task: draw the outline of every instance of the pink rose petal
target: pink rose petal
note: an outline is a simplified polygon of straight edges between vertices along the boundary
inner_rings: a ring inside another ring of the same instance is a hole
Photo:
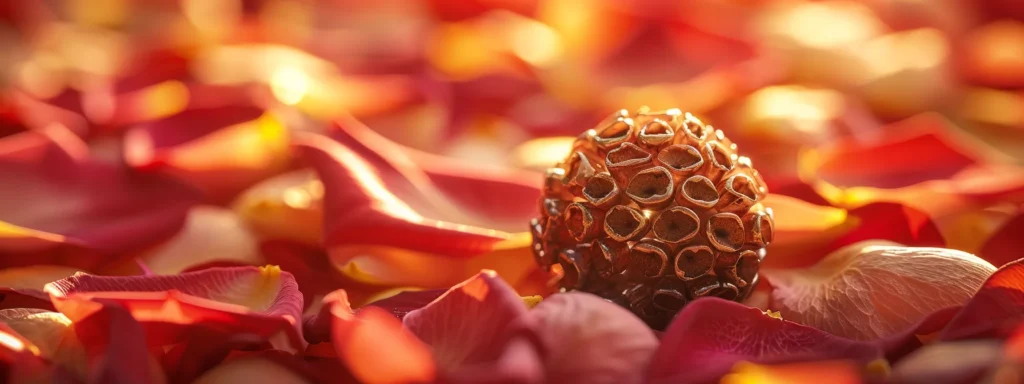
[[[873,340],[895,335],[920,322],[935,311],[965,304],[995,270],[991,264],[971,254],[943,248],[916,248],[883,241],[865,241],[845,247],[830,254],[813,267],[795,270],[763,270],[762,275],[773,287],[769,308],[779,311],[783,318],[846,338],[861,340]]]
[[[694,301],[686,306],[675,319],[663,336],[662,341],[652,360],[648,381],[653,383],[702,382],[715,382],[738,361],[763,362],[795,362],[809,360],[836,359],[850,359],[867,362],[881,357],[881,350],[874,344],[846,339],[809,327],[785,320],[769,317],[759,310],[746,307],[740,304],[715,298],[707,298]]]
[[[512,288],[490,271],[485,271],[466,281],[453,287],[435,301],[422,308],[409,312],[403,321],[406,327],[421,340],[432,348],[439,366],[452,372],[457,371],[459,366],[478,364],[498,359],[507,341],[508,334],[528,312],[526,306]]]
[[[548,382],[627,383],[643,383],[645,366],[658,346],[658,340],[648,326],[637,317],[620,306],[590,294],[574,292],[554,295],[544,300],[530,312],[530,316],[537,320],[537,331],[544,346],[545,377]]]

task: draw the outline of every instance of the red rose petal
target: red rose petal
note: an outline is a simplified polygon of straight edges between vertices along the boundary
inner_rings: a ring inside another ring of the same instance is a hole
[[[304,160],[316,169],[323,183],[325,192],[324,199],[325,240],[328,247],[347,244],[383,245],[458,256],[473,256],[487,251],[495,244],[509,237],[507,233],[425,217],[396,195],[397,185],[387,180],[402,177],[401,183],[410,187],[415,186],[400,175],[385,173],[346,147],[324,136],[305,133],[296,135],[295,144]]]
[[[5,235],[0,244],[0,249],[12,256],[26,255],[60,246],[79,257],[52,252],[47,254],[53,264],[63,264],[94,270],[100,259],[80,256],[83,250],[118,255],[152,245],[171,236],[181,227],[188,209],[198,198],[197,192],[172,180],[157,176],[131,174],[117,166],[103,163],[89,157],[83,142],[59,130],[49,130],[43,134],[31,132],[5,138],[0,144],[0,174],[5,181],[4,188],[0,188],[0,229]],[[9,265],[46,263],[43,258],[7,257],[4,264]],[[112,262],[120,259],[111,258],[101,263]]]
[[[765,270],[761,272],[773,288],[769,308],[779,311],[783,318],[843,337],[858,340],[874,340],[898,334],[917,324],[936,311],[965,304],[995,270],[991,264],[973,255],[951,249],[904,247],[894,243],[875,241],[868,241],[854,244],[831,253],[813,267],[796,270]]]
[[[653,332],[640,319],[620,306],[590,294],[580,293],[555,294],[544,300],[530,312],[530,316],[537,320],[537,331],[545,348],[544,359],[547,382],[627,383],[642,383],[645,373],[642,368],[650,359],[658,345],[658,341]]]
[[[1002,225],[983,245],[979,255],[996,266],[1001,266],[1011,262],[1020,258],[1022,249],[1024,251],[1024,236],[1020,236],[1024,231],[1024,214],[1013,217]]]
[[[126,277],[78,275],[49,284],[45,290],[50,294],[56,308],[74,321],[87,317],[98,309],[96,301],[115,302],[126,307],[146,327],[147,339],[151,345],[165,345],[179,342],[198,326],[202,329],[227,334],[253,334],[267,341],[272,347],[285,350],[301,350],[306,346],[301,337],[302,298],[293,277],[276,267],[240,267],[236,268],[217,268],[170,276],[132,276]]]
[[[6,325],[0,323],[0,373],[0,378],[7,382],[19,383],[24,382],[46,382],[48,377],[46,366],[47,362],[38,355],[38,349],[28,340]]]
[[[476,276],[450,289],[435,301],[420,309],[409,312],[402,321],[408,329],[433,349],[438,365],[454,373],[460,366],[478,364],[498,360],[508,339],[508,333],[527,312],[527,308],[519,296],[492,271],[483,271]]]
[[[806,360],[837,359],[850,359],[867,362],[881,357],[881,349],[869,343],[840,338],[819,330],[788,321],[771,318],[759,310],[746,307],[740,304],[715,298],[695,300],[686,306],[675,319],[663,336],[662,341],[652,360],[649,381],[657,383],[674,383],[683,380],[690,382],[715,382],[738,361],[765,362],[796,362]]]
[[[881,188],[895,188],[907,186],[930,180],[947,179],[969,167],[985,163],[985,158],[978,153],[986,153],[953,134],[948,122],[934,113],[916,116],[891,125],[883,130],[887,135],[868,143],[859,142],[857,138],[843,139],[826,148],[819,149],[819,164],[815,171],[818,176],[837,186],[869,186]]]
[[[188,110],[166,118],[138,126],[127,132],[125,139],[125,157],[130,166],[143,170],[154,170],[173,175],[193,183],[209,193],[215,201],[226,201],[253,183],[283,171],[288,162],[287,132],[283,124],[260,108],[249,106],[229,106],[225,107]]]
[[[415,208],[430,206],[425,211],[437,210],[442,214],[455,214],[461,217],[458,223],[511,232],[520,232],[523,220],[527,220],[535,214],[541,176],[532,172],[503,168],[499,169],[462,160],[431,154],[402,146],[389,140],[353,118],[339,118],[332,127],[331,137],[356,153],[377,168],[396,194]],[[403,194],[402,191],[420,191],[420,194]]]
[[[111,301],[101,299],[93,303],[97,306],[90,315],[75,321],[75,331],[90,356],[91,363],[90,370],[91,382],[119,384],[140,383],[160,384],[168,382],[163,373],[155,363],[147,348],[147,338],[142,326],[127,309]]]
[[[940,336],[940,340],[958,340],[968,338],[986,338],[1005,337],[1012,333],[1014,329],[1024,321],[1024,258],[1004,265],[985,282],[981,288],[944,330]]]
[[[850,244],[869,239],[887,240],[907,245],[920,246],[945,246],[944,239],[934,223],[922,212],[897,203],[874,203],[851,209],[845,209],[816,205],[787,196],[771,194],[763,202],[765,206],[771,208],[775,217],[775,238],[761,268],[790,268],[810,266],[822,259],[830,252]]]

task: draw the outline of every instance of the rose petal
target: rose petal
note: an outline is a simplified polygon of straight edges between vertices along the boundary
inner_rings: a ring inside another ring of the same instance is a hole
[[[898,244],[881,241],[865,241],[845,247],[830,254],[813,267],[797,270],[764,270],[763,275],[773,287],[769,307],[780,312],[785,319],[820,329],[839,336],[859,340],[873,340],[894,335],[921,321],[932,313],[941,309],[965,304],[995,270],[994,266],[973,255],[951,249],[903,247]]]
[[[967,341],[939,343],[926,346],[903,359],[893,367],[891,378],[892,382],[909,383],[975,383],[988,371],[999,363],[1002,358],[1003,351],[999,342],[986,340]]]
[[[140,256],[141,260],[153,274],[177,274],[193,266],[216,261],[230,261],[248,265],[262,265],[266,264],[259,252],[257,240],[235,213],[227,209],[211,206],[196,206],[191,209],[184,227],[173,238]]]
[[[401,322],[385,311],[371,307],[355,316],[344,310],[335,311],[332,329],[332,340],[339,357],[360,381],[368,383],[387,383],[430,382],[437,376],[437,368],[431,358],[430,349],[409,332],[403,329]]]
[[[4,372],[2,379],[15,383],[26,382],[51,382],[56,379],[52,377],[52,372],[49,372],[46,366],[48,364],[39,354],[38,348],[34,346],[31,342],[6,325],[0,323],[0,367]]]
[[[527,315],[527,309],[518,295],[492,271],[483,271],[476,276],[450,289],[435,301],[422,308],[409,312],[402,321],[407,328],[434,351],[434,355],[440,367],[450,372],[456,372],[462,366],[478,364],[499,360],[507,341],[508,333],[521,317]]]
[[[147,349],[147,339],[143,327],[127,309],[110,301],[102,299],[93,303],[96,307],[90,316],[75,321],[75,331],[84,346],[90,361],[90,374],[92,381],[107,383],[139,383],[162,384],[168,382],[156,361]]]
[[[331,137],[356,153],[378,169],[382,174],[382,178],[401,199],[418,211],[437,212],[440,218],[450,217],[453,222],[509,232],[521,232],[522,222],[535,214],[541,175],[518,170],[488,166],[457,159],[435,155],[399,145],[383,137],[353,118],[340,118],[332,127]],[[401,193],[404,191],[418,191],[418,194]]]
[[[457,224],[426,218],[396,196],[382,179],[379,170],[349,149],[323,136],[303,133],[296,135],[295,144],[303,158],[316,169],[324,185],[325,195],[324,205],[325,239],[328,247],[349,244],[386,245],[456,255],[474,255],[483,252],[510,235],[488,229],[468,226],[456,228]],[[402,232],[402,237],[393,235]]]
[[[125,138],[125,159],[129,165],[137,169],[164,173],[176,176],[200,187],[208,193],[214,201],[226,201],[253,183],[283,171],[289,160],[287,130],[278,119],[259,108],[247,106],[231,106],[225,107],[189,110],[167,118],[138,126],[127,132]]]
[[[1021,257],[1021,250],[1024,250],[1024,236],[1019,235],[1024,232],[1024,214],[1020,214],[1005,222],[984,244],[980,252],[980,256],[995,265],[1000,266],[1011,262]]]
[[[341,272],[350,279],[368,284],[388,286],[414,286],[428,288],[440,288],[449,287],[472,276],[482,269],[491,269],[509,281],[521,281],[537,268],[529,247],[530,242],[528,234],[517,234],[515,238],[510,239],[495,246],[496,250],[471,258],[455,258],[442,254],[435,254],[380,246],[376,247],[354,246],[338,247],[330,251],[330,259]]]
[[[447,292],[447,290],[437,289],[430,290],[410,291],[403,291],[392,296],[386,298],[371,302],[367,305],[381,308],[393,314],[399,319],[404,319],[405,315],[414,310],[420,309],[434,301]]]
[[[758,310],[746,307],[740,304],[715,298],[707,298],[694,301],[686,306],[675,319],[662,338],[662,342],[653,358],[649,375],[650,382],[669,383],[684,380],[688,382],[715,382],[731,368],[733,364],[740,361],[763,362],[796,362],[806,360],[836,359],[843,358],[866,362],[882,357],[880,349],[872,344],[841,338],[816,329],[788,321],[771,318]]]
[[[78,269],[60,266],[40,265],[35,265],[17,268],[8,268],[0,270],[0,292],[2,296],[0,308],[36,308],[49,310],[53,309],[48,296],[43,290],[44,286],[48,283],[68,277],[80,272]]]
[[[259,267],[218,268],[170,276],[145,276],[111,277],[80,274],[47,285],[46,289],[58,310],[73,321],[78,321],[98,310],[97,301],[115,302],[126,307],[146,328],[148,342],[152,345],[164,345],[178,342],[197,326],[224,334],[252,334],[268,341],[271,346],[285,350],[301,350],[305,344],[300,335],[302,299],[293,277],[275,266]]]
[[[260,252],[268,263],[279,266],[282,270],[294,275],[307,307],[316,303],[315,297],[321,296],[345,286],[352,294],[361,294],[357,290],[358,286],[352,282],[345,280],[332,264],[322,249],[284,241],[264,241],[260,247]],[[361,296],[354,299],[360,302]]]
[[[16,332],[35,347],[40,357],[59,363],[62,367],[80,375],[85,373],[86,368],[85,351],[80,343],[70,320],[60,313],[37,309],[14,308],[0,310],[0,322]]]
[[[118,255],[152,245],[172,235],[181,227],[188,209],[198,198],[196,191],[172,180],[157,176],[131,174],[117,166],[103,163],[89,157],[82,142],[68,135],[51,130],[43,134],[32,132],[6,138],[2,144],[21,143],[0,149],[0,173],[6,181],[0,192],[0,230],[3,234],[0,249],[13,257],[5,258],[5,265],[48,263],[45,258],[22,259],[35,252],[60,247],[71,253],[65,256],[58,251],[45,254],[53,264],[63,264],[94,270],[95,265],[111,263],[121,259],[115,257],[104,260],[85,256],[82,252],[92,251]]]
[[[1007,264],[1002,267],[989,277],[973,297],[943,331],[939,338],[943,340],[958,340],[968,338],[985,338],[1004,337],[1010,334],[1024,319],[1024,258]]]
[[[267,359],[257,358],[240,358],[224,363],[208,371],[191,383],[200,384],[216,384],[243,383],[258,384],[262,383],[271,384],[306,384],[312,382],[284,367]]]
[[[622,307],[590,294],[580,293],[557,294],[546,299],[530,312],[530,316],[537,319],[538,332],[545,348],[544,362],[546,367],[546,381],[551,382],[626,383],[642,383],[645,373],[642,369],[657,348],[658,340],[644,322]]]
[[[240,195],[233,204],[233,208],[261,238],[271,240],[289,240],[311,245],[320,245],[323,241],[323,185],[312,170],[306,169],[285,173],[265,180],[251,187]]]
[[[864,383],[861,372],[862,368],[849,361],[821,361],[817,362],[798,363],[777,365],[762,365],[746,363],[737,364],[730,373],[722,378],[721,384],[766,383],[807,384],[820,383],[824,382],[838,384],[855,384]]]
[[[813,265],[830,252],[850,244],[869,239],[887,240],[913,246],[944,246],[944,241],[935,224],[923,212],[895,203],[874,203],[852,209],[844,209],[815,205],[790,197],[772,194],[763,201],[764,206],[771,208],[775,217],[775,238],[761,268],[792,268]]]
[[[801,171],[820,193],[838,207],[855,207],[879,201],[896,202],[925,211],[937,218],[970,206],[990,204],[1005,199],[1018,199],[1024,188],[1024,173],[1009,158],[976,139],[965,135],[952,128],[952,124],[936,114],[922,114],[896,123],[883,129],[884,134],[867,142],[852,137],[807,153],[801,157]],[[871,159],[867,164],[859,161],[852,167],[851,159]]]

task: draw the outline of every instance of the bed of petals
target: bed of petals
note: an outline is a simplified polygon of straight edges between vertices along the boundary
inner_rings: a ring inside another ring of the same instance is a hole
[[[47,2],[0,0],[0,331],[0,382],[27,383],[1010,383],[1024,382],[1024,53],[1024,6],[1013,1],[908,0],[786,1],[582,1],[64,0]],[[664,331],[653,331],[626,309],[588,294],[552,292],[553,275],[534,265],[528,223],[537,213],[543,169],[563,158],[572,139],[615,110],[643,106],[684,109],[726,131],[765,178],[776,225],[757,291],[743,304],[708,297],[688,304]]]

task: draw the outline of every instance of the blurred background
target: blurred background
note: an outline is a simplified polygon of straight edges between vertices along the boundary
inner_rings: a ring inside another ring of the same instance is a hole
[[[935,200],[909,188],[940,179],[961,186],[991,186],[994,174],[1019,178],[1024,151],[1024,2],[1013,0],[875,0],[841,1],[699,0],[684,1],[550,0],[46,0],[1,0],[0,5],[0,137],[27,131],[52,131],[55,122],[88,145],[93,157],[140,172],[175,176],[205,191],[204,205],[193,209],[185,233],[145,257],[157,273],[177,273],[192,266],[176,256],[201,243],[202,252],[254,263],[259,262],[249,230],[219,231],[223,228],[252,228],[262,240],[284,238],[315,245],[321,240],[318,205],[324,188],[290,156],[289,136],[296,131],[325,131],[333,120],[356,118],[376,133],[406,148],[482,164],[536,173],[564,158],[572,139],[618,109],[678,107],[725,131],[760,171],[772,191],[816,204],[847,208],[889,198],[923,209],[939,222],[952,247],[977,252],[985,236],[1019,211],[1020,199],[1002,196],[953,210],[964,194],[942,195],[946,204],[920,205]],[[983,178],[962,179],[965,169],[998,164]],[[61,234],[61,221],[50,220],[48,230]],[[22,225],[31,220],[5,216],[6,221]],[[541,176],[525,176],[539,185]]]

